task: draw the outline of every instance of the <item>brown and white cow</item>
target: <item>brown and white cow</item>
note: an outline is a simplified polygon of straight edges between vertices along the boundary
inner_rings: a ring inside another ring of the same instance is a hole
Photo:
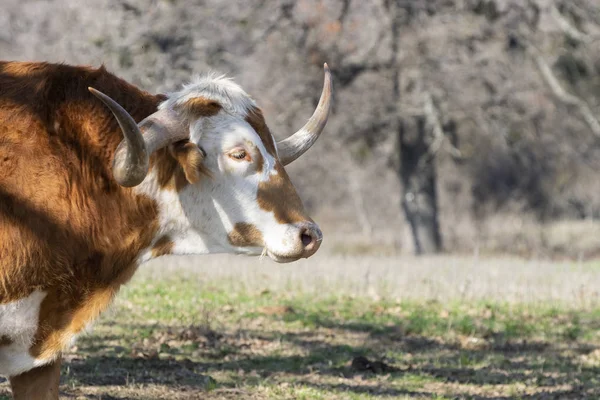
[[[323,234],[307,214],[284,168],[308,149],[322,132],[329,115],[332,89],[330,73],[326,64],[324,86],[317,109],[302,130],[276,144],[255,101],[230,79],[211,75],[198,77],[178,91],[164,95],[154,95],[141,90],[102,69],[46,63],[0,62],[0,375],[9,376],[15,399],[58,398],[61,353],[111,302],[121,286],[130,279],[140,264],[165,254],[241,253],[255,256],[264,252],[276,262],[289,262],[313,255],[320,246]]]

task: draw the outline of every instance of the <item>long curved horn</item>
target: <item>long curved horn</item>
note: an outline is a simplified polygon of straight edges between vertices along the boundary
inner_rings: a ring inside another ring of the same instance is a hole
[[[331,109],[331,99],[333,90],[330,70],[326,62],[324,65],[324,85],[319,102],[313,114],[306,124],[299,130],[289,137],[281,141],[277,142],[278,155],[283,165],[288,165],[307,151],[319,137],[325,126]]]
[[[147,175],[149,167],[149,155],[168,144],[188,137],[188,132],[180,122],[175,112],[167,109],[162,109],[149,116],[137,124],[131,115],[113,99],[90,86],[88,90],[97,97],[110,109],[122,130],[124,137],[115,152],[112,167],[114,178],[121,186],[132,187],[141,183]],[[141,134],[143,129],[146,135]]]

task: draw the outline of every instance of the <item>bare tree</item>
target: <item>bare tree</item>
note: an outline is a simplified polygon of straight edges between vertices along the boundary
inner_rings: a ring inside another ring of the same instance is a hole
[[[325,213],[333,227],[377,240],[393,235],[403,236],[405,222],[410,228],[409,242],[418,254],[470,248],[484,236],[495,246],[498,229],[492,224],[498,214],[535,217],[539,220],[600,217],[600,183],[596,178],[600,163],[600,3],[596,0],[285,0],[250,2],[239,0],[190,0],[185,2],[98,0],[93,9],[77,0],[2,0],[0,51],[8,59],[29,59],[101,65],[150,91],[170,92],[195,73],[214,70],[233,76],[257,98],[277,139],[299,126],[314,107],[320,94],[322,62],[328,62],[334,75],[335,108],[319,146],[306,155],[306,168],[300,163],[289,166],[308,206]],[[315,186],[314,174],[321,178]],[[59,7],[64,13],[51,13]]]

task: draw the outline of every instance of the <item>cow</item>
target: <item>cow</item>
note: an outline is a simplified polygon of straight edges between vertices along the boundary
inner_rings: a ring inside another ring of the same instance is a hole
[[[255,100],[230,78],[213,74],[199,75],[168,94],[151,94],[110,73],[103,65],[99,67],[42,62],[0,61],[0,375],[8,376],[14,399],[58,399],[61,353],[109,306],[122,285],[127,283],[140,265],[161,256],[219,253],[266,255],[276,262],[285,263],[313,256],[324,238],[318,225],[309,217],[284,167],[307,151],[323,131],[331,110],[332,82],[328,65],[324,64],[324,84],[316,110],[302,128],[283,140],[275,141]]]

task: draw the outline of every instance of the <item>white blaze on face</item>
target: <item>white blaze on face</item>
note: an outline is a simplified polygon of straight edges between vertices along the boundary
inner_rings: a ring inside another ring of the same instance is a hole
[[[53,360],[41,360],[33,358],[29,353],[30,348],[38,327],[38,323],[40,307],[46,293],[41,291],[34,291],[31,295],[20,300],[4,304],[0,304],[0,375],[11,376],[19,374],[32,368],[46,364]]]

